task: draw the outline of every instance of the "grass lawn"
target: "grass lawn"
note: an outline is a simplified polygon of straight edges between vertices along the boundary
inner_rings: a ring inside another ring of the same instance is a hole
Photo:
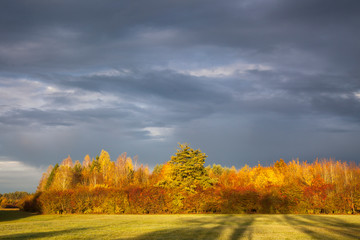
[[[18,211],[8,211],[0,210],[0,239],[131,239],[135,240],[164,239],[174,240],[193,239],[209,240],[220,239],[228,240],[245,239],[360,239],[360,215],[234,215],[35,215]]]

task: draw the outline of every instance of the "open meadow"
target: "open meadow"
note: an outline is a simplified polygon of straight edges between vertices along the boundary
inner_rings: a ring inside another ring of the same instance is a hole
[[[218,239],[228,240],[243,239],[360,239],[360,215],[270,215],[214,215],[95,215],[36,215],[19,211],[0,211],[0,239],[131,239],[135,240],[164,239],[180,240],[191,239],[213,240]]]

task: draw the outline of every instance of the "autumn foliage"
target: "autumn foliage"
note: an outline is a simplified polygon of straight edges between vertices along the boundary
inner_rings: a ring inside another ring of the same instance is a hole
[[[161,165],[157,165],[151,174],[147,166],[137,164],[137,158],[131,158],[125,153],[119,156],[115,162],[110,159],[110,155],[104,149],[98,157],[91,159],[87,154],[81,164],[78,160],[74,164],[69,155],[60,165],[52,166],[43,174],[36,193],[24,201],[23,208],[27,210],[39,211],[45,213],[97,213],[122,214],[189,213],[338,213],[352,214],[360,212],[360,169],[358,165],[329,159],[317,160],[312,163],[302,162],[296,160],[286,163],[281,159],[277,161],[271,166],[265,167],[260,165],[253,167],[245,166],[240,169],[223,167],[219,165],[204,167],[206,155],[199,150],[193,150],[186,144],[180,144],[179,148],[174,156],[167,162]]]
[[[28,198],[28,197],[31,198],[30,194],[26,192],[22,192],[16,191],[17,192],[10,193],[0,194],[0,208],[17,208],[22,205],[24,200]]]

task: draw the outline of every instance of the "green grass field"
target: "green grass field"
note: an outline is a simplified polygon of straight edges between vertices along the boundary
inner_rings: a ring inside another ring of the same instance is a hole
[[[0,211],[0,239],[131,239],[135,240],[164,239],[174,240],[193,239],[209,240],[220,239],[228,240],[243,239],[360,239],[360,215],[352,215],[35,215],[18,211]]]

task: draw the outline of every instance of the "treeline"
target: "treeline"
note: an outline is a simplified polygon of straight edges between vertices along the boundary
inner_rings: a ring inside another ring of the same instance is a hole
[[[152,172],[145,166],[137,164],[137,160],[131,158],[124,153],[118,157],[116,161],[111,161],[109,154],[103,150],[98,157],[92,159],[87,155],[82,163],[77,160],[74,164],[70,157],[66,158],[60,165],[50,166],[47,171],[42,177],[36,193],[26,199],[23,204],[23,209],[45,213],[134,213],[138,214],[157,213],[309,213],[333,213],[352,214],[360,212],[360,168],[357,164],[324,159],[309,163],[296,160],[286,163],[281,159],[277,161],[271,166],[265,167],[260,165],[253,167],[245,166],[240,169],[223,167],[219,165],[204,167],[206,155],[199,150],[192,149],[186,144],[182,144],[169,162],[156,166]]]
[[[16,191],[16,192],[0,194],[0,208],[17,208],[23,205],[23,202],[26,197],[30,196],[30,194],[26,192],[18,191]]]

